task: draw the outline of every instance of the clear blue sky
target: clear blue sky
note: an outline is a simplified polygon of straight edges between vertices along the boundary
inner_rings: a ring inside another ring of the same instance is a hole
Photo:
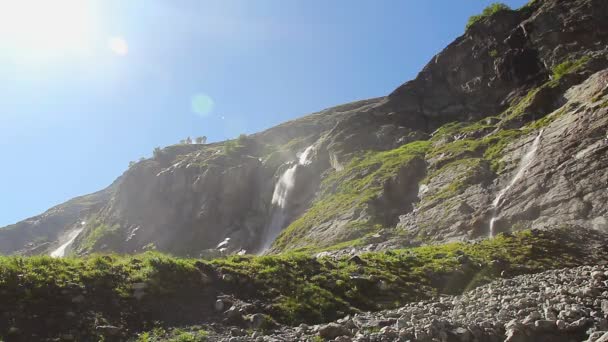
[[[0,172],[0,227],[37,214],[72,197],[96,191],[108,185],[126,169],[129,161],[149,156],[154,147],[172,144],[188,136],[208,135],[210,141],[224,140],[242,133],[253,133],[287,120],[331,106],[355,100],[385,95],[404,82],[414,77],[430,58],[463,32],[468,17],[479,12],[492,1],[484,0],[215,0],[131,0],[57,0],[53,1],[15,0],[0,2],[0,149],[2,153]],[[212,98],[213,106],[203,106],[208,113],[196,113],[192,107],[192,98]],[[504,1],[514,8],[520,7],[526,0]]]

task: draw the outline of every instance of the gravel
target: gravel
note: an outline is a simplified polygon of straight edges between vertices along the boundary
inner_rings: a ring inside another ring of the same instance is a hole
[[[443,341],[447,342],[524,341],[608,341],[608,266],[585,266],[568,269],[563,269],[499,280],[457,296],[443,296],[430,301],[415,302],[393,310],[360,313],[326,324],[311,326],[302,325],[297,327],[280,326],[274,330],[266,333],[258,332],[244,336],[217,336],[218,340],[227,341],[317,341],[322,340],[346,342],[351,341]]]

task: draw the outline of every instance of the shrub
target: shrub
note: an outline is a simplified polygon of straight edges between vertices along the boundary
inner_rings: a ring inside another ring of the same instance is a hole
[[[492,15],[500,11],[507,10],[511,11],[510,10],[512,9],[508,6],[502,3],[493,3],[484,9],[482,13],[478,15],[471,16],[468,21],[466,25],[466,29],[468,29],[473,25],[479,21]]]

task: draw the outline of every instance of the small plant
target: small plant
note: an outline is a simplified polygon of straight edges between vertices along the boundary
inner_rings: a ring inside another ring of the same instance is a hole
[[[466,25],[466,29],[468,29],[473,25],[478,22],[500,11],[506,10],[509,11],[512,9],[510,7],[502,3],[493,3],[484,9],[482,13],[478,15],[471,16],[468,21]]]
[[[494,58],[498,56],[498,51],[495,49],[494,49],[490,51],[489,54],[490,57]]]

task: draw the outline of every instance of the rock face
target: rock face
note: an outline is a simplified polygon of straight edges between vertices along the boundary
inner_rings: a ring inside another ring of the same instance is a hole
[[[136,252],[152,249],[190,256],[261,252],[262,237],[271,225],[278,206],[271,201],[276,184],[307,147],[313,146],[309,162],[296,168],[292,177],[293,189],[282,210],[283,231],[269,251],[276,252],[303,247],[324,248],[366,244],[368,249],[383,249],[422,243],[489,237],[491,225],[496,233],[526,228],[541,228],[561,225],[608,230],[606,185],[608,181],[606,134],[608,130],[608,3],[603,0],[537,0],[516,11],[502,10],[473,24],[465,33],[432,59],[415,79],[403,84],[386,97],[362,101],[331,108],[237,140],[212,144],[170,146],[157,152],[153,158],[134,164],[109,190],[67,203],[0,232],[0,253],[47,253],[78,220],[88,223],[74,243],[73,250],[81,254],[101,251]],[[538,136],[538,142],[530,162],[521,163]],[[49,244],[33,243],[40,234]]]

